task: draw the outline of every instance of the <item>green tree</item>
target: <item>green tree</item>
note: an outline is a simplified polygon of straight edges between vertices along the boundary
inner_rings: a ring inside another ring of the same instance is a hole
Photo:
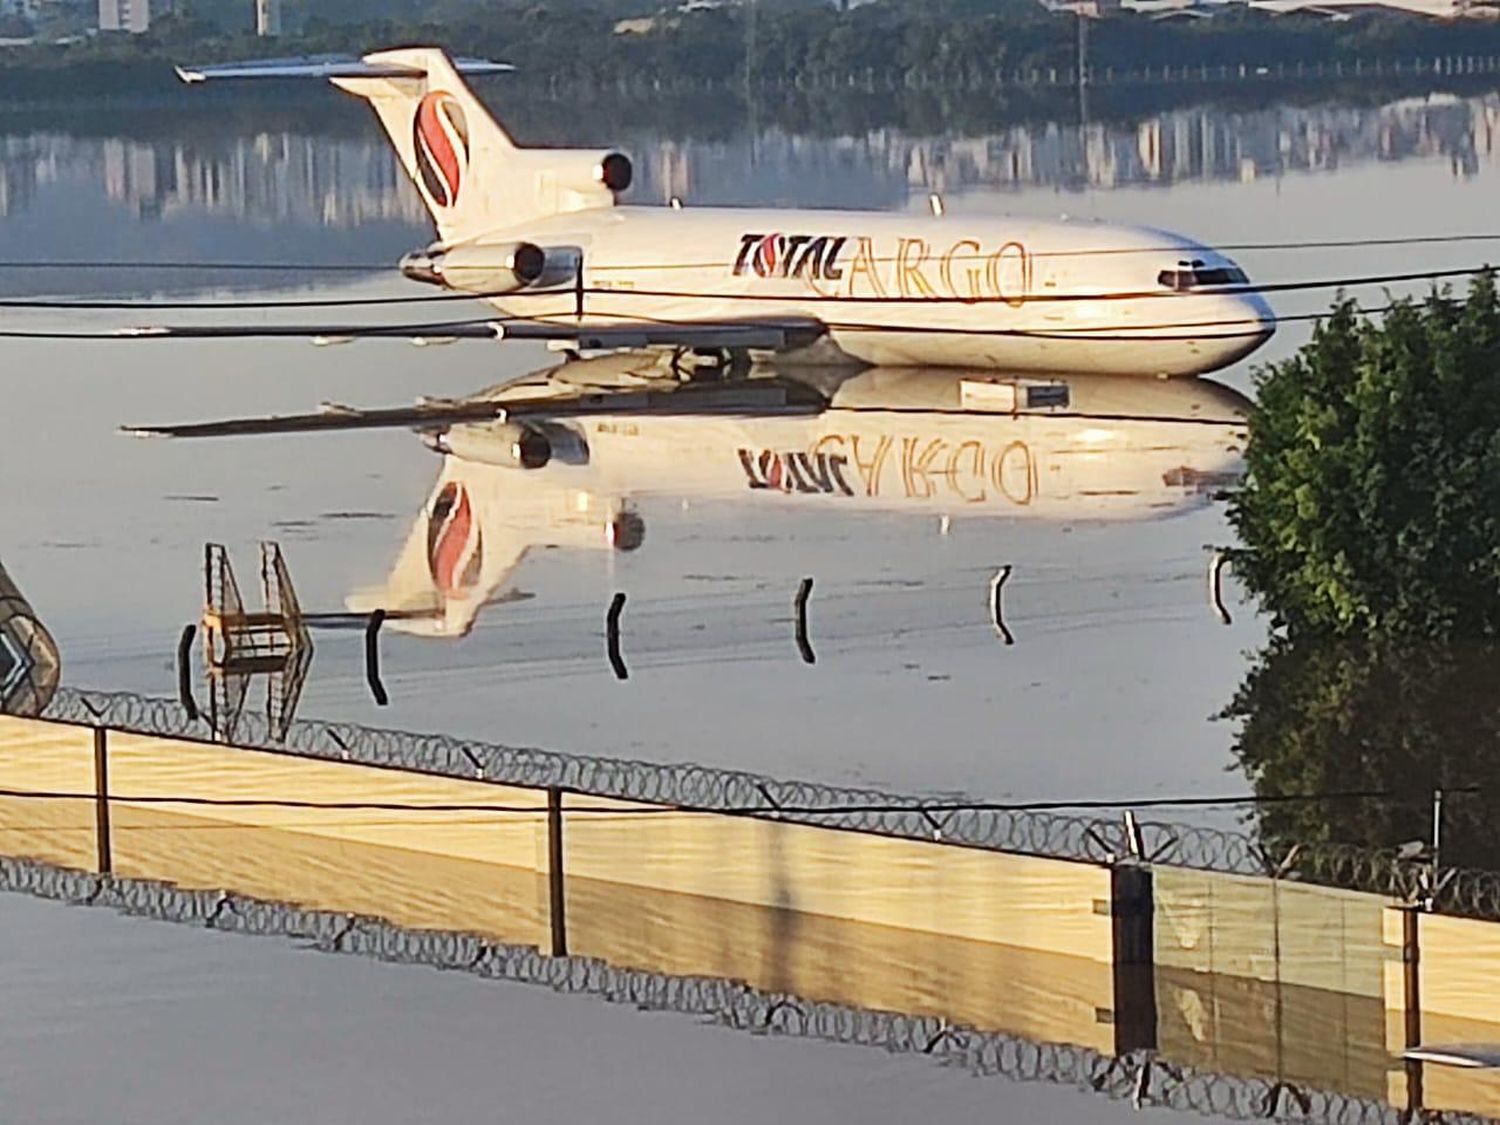
[[[1500,870],[1500,838],[1493,829],[1500,816],[1500,698],[1493,689],[1500,675],[1500,647],[1492,644],[1440,645],[1382,643],[1358,637],[1340,640],[1275,641],[1257,661],[1222,716],[1239,722],[1234,752],[1259,797],[1377,791],[1391,796],[1374,799],[1325,799],[1262,803],[1255,814],[1261,838],[1279,852],[1296,843],[1335,842],[1385,848],[1430,837],[1433,790],[1445,789],[1442,836],[1442,864]]]
[[[1437,292],[1424,301],[1398,301],[1379,322],[1359,314],[1352,301],[1341,301],[1298,355],[1258,371],[1245,482],[1231,502],[1229,515],[1242,545],[1232,556],[1237,574],[1288,636],[1454,639],[1500,637],[1500,303],[1492,273],[1475,278],[1465,301]]]

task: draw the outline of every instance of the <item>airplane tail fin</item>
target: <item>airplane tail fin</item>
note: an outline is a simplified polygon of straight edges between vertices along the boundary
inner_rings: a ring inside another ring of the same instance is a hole
[[[370,103],[432,215],[443,243],[452,246],[561,212],[613,205],[618,194],[629,188],[633,171],[628,157],[614,150],[527,149],[518,147],[462,78],[466,74],[492,74],[514,69],[507,64],[467,58],[453,59],[441,48],[417,47],[376,52],[357,59],[343,56],[264,60],[177,68],[178,77],[189,84],[221,79],[274,78],[322,78]]]
[[[449,244],[474,238],[492,229],[533,217],[517,213],[516,199],[505,199],[507,178],[514,170],[516,147],[510,136],[469,88],[447,53],[433,47],[377,52],[361,60],[373,67],[412,71],[412,77],[333,77],[332,84],[369,102],[432,215],[442,241]]]
[[[382,607],[391,617],[388,629],[430,637],[463,637],[471,631],[483,607],[518,596],[500,592],[530,548],[530,543],[490,512],[491,495],[482,478],[465,473],[465,463],[448,457],[428,503],[424,506],[384,586],[356,591],[345,600],[350,611],[367,612]]]

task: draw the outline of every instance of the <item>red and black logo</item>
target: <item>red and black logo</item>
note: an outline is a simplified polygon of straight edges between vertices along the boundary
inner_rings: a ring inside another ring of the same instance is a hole
[[[758,452],[741,447],[736,452],[750,489],[779,491],[787,493],[822,494],[853,496],[855,492],[845,477],[848,458],[840,454],[763,450]]]
[[[433,503],[429,516],[427,540],[429,569],[435,586],[445,596],[464,596],[479,582],[483,556],[481,531],[476,521],[466,489],[458,482],[449,482],[441,490]]]
[[[848,238],[829,236],[766,234],[753,233],[741,235],[741,246],[732,271],[735,276],[752,273],[756,276],[770,278],[804,277],[814,280],[842,280],[843,272],[837,261]]]
[[[457,203],[469,157],[469,133],[463,108],[452,95],[442,91],[433,91],[425,95],[418,104],[413,123],[413,141],[416,167],[422,184],[428,196],[436,206],[449,208]]]

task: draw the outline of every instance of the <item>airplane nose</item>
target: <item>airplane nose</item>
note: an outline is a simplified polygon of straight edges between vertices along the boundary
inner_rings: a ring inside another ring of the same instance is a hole
[[[1212,370],[1227,366],[1253,353],[1269,341],[1276,331],[1276,316],[1263,297],[1257,293],[1225,295],[1213,320],[1214,328],[1204,330],[1212,335],[1211,343],[1217,353]]]
[[[1258,293],[1240,294],[1240,313],[1245,320],[1257,322],[1262,333],[1260,343],[1264,343],[1275,334],[1277,321],[1274,311],[1262,295]]]

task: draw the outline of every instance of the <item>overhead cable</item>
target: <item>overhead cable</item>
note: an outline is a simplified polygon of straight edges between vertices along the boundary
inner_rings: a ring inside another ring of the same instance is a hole
[[[1452,279],[1491,273],[1495,267],[1486,264],[1459,268],[1193,288],[1181,291],[1167,288],[1095,293],[1054,293],[1029,291],[1019,296],[883,296],[789,293],[712,292],[568,285],[549,289],[368,297],[248,299],[179,301],[30,298],[0,298],[0,308],[62,311],[205,310],[256,310],[379,307],[497,299],[520,300],[596,297],[664,299],[710,303],[745,302],[783,306],[790,304],[959,306],[1002,305],[1013,307],[1036,303],[1084,303],[1243,295],[1348,288]]]
[[[0,259],[0,270],[146,270],[311,273],[342,272],[377,272],[393,269],[392,262],[354,263],[211,261],[16,259]],[[1472,232],[1459,234],[1247,242],[1232,243],[1204,240],[1206,248],[1220,252],[1274,252],[1331,249],[1380,248],[1398,246],[1500,242],[1500,232]],[[1180,253],[1185,248],[1180,244],[1150,246],[1112,247],[1034,252],[1028,256],[1039,258],[1088,257],[1152,253]],[[611,269],[686,269],[729,268],[731,261],[709,261],[615,266]],[[875,261],[892,262],[891,256],[878,256]]]

